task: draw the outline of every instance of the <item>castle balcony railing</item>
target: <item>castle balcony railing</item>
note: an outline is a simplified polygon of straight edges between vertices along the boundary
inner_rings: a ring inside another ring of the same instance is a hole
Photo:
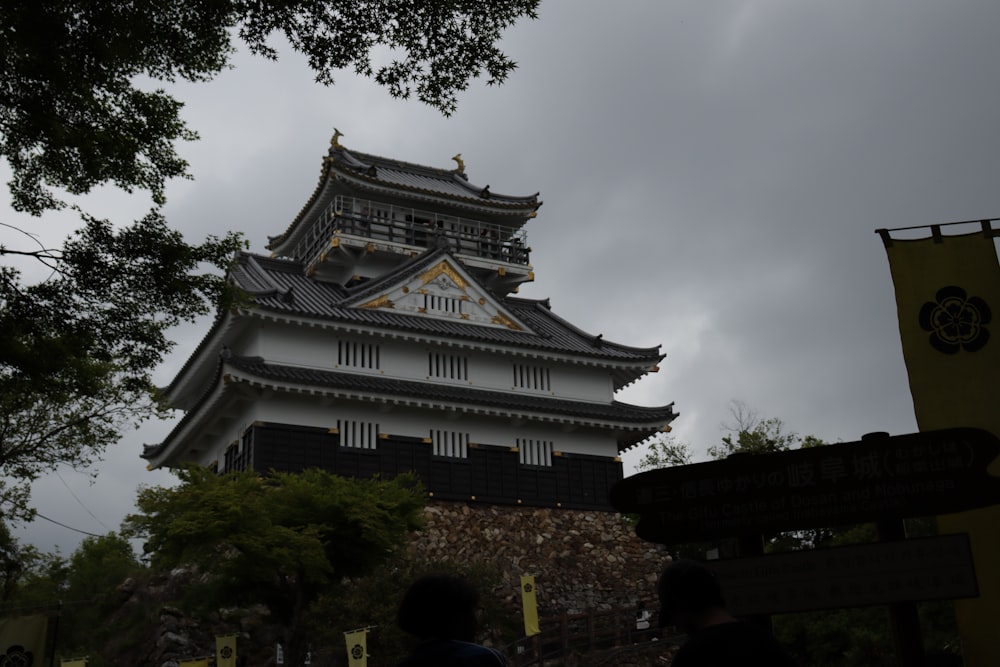
[[[530,249],[526,244],[525,230],[431,211],[399,206],[378,201],[338,195],[292,251],[292,256],[302,261],[311,261],[329,246],[330,239],[337,233],[352,235],[376,241],[383,241],[418,248],[433,248],[443,241],[456,253],[512,264],[526,266],[530,264]]]

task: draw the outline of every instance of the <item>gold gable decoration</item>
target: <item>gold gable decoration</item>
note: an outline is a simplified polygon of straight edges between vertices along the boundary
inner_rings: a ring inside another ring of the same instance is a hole
[[[387,295],[382,295],[374,299],[358,306],[360,308],[372,309],[389,308],[394,308],[395,304]]]
[[[518,331],[522,331],[522,328],[508,317],[501,313],[497,313],[491,320],[493,324],[502,325],[512,330]]]
[[[420,279],[423,285],[426,285],[441,275],[445,275],[460,289],[464,292],[467,288],[468,284],[456,270],[446,261],[442,261],[432,268],[420,275]]]

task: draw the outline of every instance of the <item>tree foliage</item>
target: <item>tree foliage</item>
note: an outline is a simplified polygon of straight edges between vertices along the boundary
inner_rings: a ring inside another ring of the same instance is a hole
[[[754,454],[784,451],[801,447],[813,447],[825,444],[821,439],[811,435],[802,436],[788,430],[784,422],[778,418],[763,418],[752,408],[745,403],[735,399],[730,402],[730,420],[721,425],[727,432],[718,444],[707,446],[707,452],[712,459],[719,460],[735,454]],[[641,471],[694,463],[694,456],[689,443],[678,440],[671,434],[661,434],[646,444],[646,450],[636,466]]]
[[[659,434],[654,439],[647,443],[642,457],[636,464],[637,470],[642,471],[688,464],[693,463],[693,458],[689,444],[678,440],[672,434]]]
[[[331,85],[336,71],[346,69],[375,80],[396,97],[415,97],[449,115],[457,108],[457,94],[467,88],[471,79],[485,74],[488,84],[501,84],[517,65],[497,47],[502,31],[523,16],[535,17],[539,0],[454,1],[414,0],[387,3],[370,0],[195,0],[116,2],[14,0],[0,4],[0,150],[15,174],[10,184],[15,208],[36,214],[61,204],[49,186],[80,195],[103,183],[150,191],[156,202],[163,203],[165,181],[186,174],[186,163],[175,151],[174,142],[196,138],[180,117],[182,104],[161,88],[144,89],[145,82],[206,81],[230,64],[236,35],[254,54],[275,59],[272,37],[279,34],[306,57],[319,82]],[[388,63],[380,61],[380,46],[388,52]]]
[[[105,622],[122,602],[120,587],[127,579],[143,570],[128,542],[118,534],[110,533],[105,535],[85,538],[68,559],[57,553],[42,553],[33,547],[16,544],[9,552],[17,558],[2,560],[6,586],[2,607],[7,614],[46,612],[58,615],[58,624],[51,626],[56,653],[64,656],[94,654],[108,638],[122,629]],[[102,659],[96,658],[91,664],[106,665]],[[10,568],[12,559],[17,563]]]
[[[412,476],[400,476],[391,481],[347,479],[316,469],[296,474],[276,473],[264,479],[251,472],[219,476],[203,468],[190,468],[180,472],[181,484],[174,488],[152,487],[141,490],[137,502],[139,513],[126,517],[127,534],[146,538],[145,548],[153,568],[194,567],[205,576],[202,584],[190,590],[192,603],[213,607],[265,603],[274,618],[289,630],[288,647],[291,665],[303,647],[303,616],[314,599],[342,577],[367,574],[391,555],[407,532],[417,527],[424,498],[420,487]]]
[[[84,215],[84,226],[59,250],[38,249],[31,255],[51,268],[48,279],[25,285],[19,272],[9,265],[0,268],[0,514],[26,520],[32,515],[27,503],[32,481],[62,463],[82,470],[96,461],[125,425],[158,413],[152,370],[173,346],[167,335],[170,327],[208,313],[213,304],[224,305],[234,297],[222,277],[203,268],[203,264],[226,266],[241,242],[238,235],[209,239],[199,245],[190,245],[155,211],[136,223],[117,231],[110,222]]]
[[[38,552],[32,547],[25,547],[12,535],[6,522],[0,520],[0,586],[0,606],[8,606],[11,600],[19,590],[24,574],[30,567],[30,563],[35,560],[34,555]]]
[[[754,454],[784,451],[801,447],[817,446],[825,443],[813,436],[800,436],[793,432],[788,431],[783,421],[778,418],[763,418],[752,408],[745,403],[735,399],[730,402],[730,421],[722,425],[729,433],[721,438],[721,444],[708,447],[708,454],[715,459],[722,459],[734,454]]]

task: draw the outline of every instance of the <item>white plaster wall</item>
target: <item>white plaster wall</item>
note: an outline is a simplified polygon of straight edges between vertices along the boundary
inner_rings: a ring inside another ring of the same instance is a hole
[[[397,340],[343,336],[322,329],[262,322],[259,333],[247,337],[239,353],[263,356],[268,362],[320,369],[378,373],[387,377],[446,383],[487,389],[608,403],[614,399],[609,372],[598,367],[580,366],[567,363],[538,361],[497,353],[490,353]],[[379,371],[337,367],[337,343],[339,338],[379,344],[381,366]],[[468,357],[468,381],[428,377],[427,357],[431,351]],[[550,370],[551,387],[548,392],[514,387],[512,367],[515,363],[541,365],[547,365]]]
[[[263,337],[261,331],[263,323],[255,318],[248,318],[249,324],[239,335],[228,342],[229,349],[235,354],[242,356],[263,356],[264,354],[262,347],[263,343]]]
[[[552,373],[552,390],[555,395],[564,396],[573,395],[583,400],[595,401],[605,403],[611,403],[614,395],[613,384],[610,373],[599,368],[570,365],[564,365]]]
[[[267,361],[275,363],[333,370],[336,366],[337,352],[337,338],[328,331],[317,328],[266,321],[260,323],[260,335],[256,347],[258,355],[264,357]]]

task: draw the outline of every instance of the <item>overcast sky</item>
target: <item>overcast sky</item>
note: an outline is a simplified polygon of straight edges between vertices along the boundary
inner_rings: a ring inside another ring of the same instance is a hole
[[[916,430],[900,347],[890,275],[875,229],[1000,216],[996,161],[1000,151],[1000,58],[994,46],[1000,3],[926,0],[592,2],[543,0],[539,18],[508,31],[503,47],[520,65],[507,84],[493,89],[474,82],[451,119],[417,103],[393,100],[380,87],[344,73],[332,89],[316,85],[302,58],[285,49],[278,64],[242,56],[214,83],[177,86],[189,122],[203,138],[182,148],[196,179],[170,187],[169,219],[195,242],[204,234],[243,230],[256,252],[291,221],[314,189],[334,126],[348,148],[449,169],[461,151],[470,181],[510,195],[540,192],[545,204],[527,231],[537,280],[520,291],[526,297],[551,299],[554,311],[594,335],[636,346],[661,344],[667,356],[659,371],[619,394],[620,399],[644,405],[676,404],[675,434],[703,458],[706,447],[719,441],[732,399],[742,400],[762,415],[780,417],[792,431],[847,442],[876,429],[901,434]],[[96,484],[69,468],[36,484],[35,501],[41,513],[79,529],[104,534],[131,510],[137,484],[167,483],[169,474],[145,472],[141,443],[159,441],[170,425],[149,423],[109,450]],[[20,533],[41,548],[72,552],[82,535],[40,520]],[[205,322],[176,331],[178,347],[156,378],[168,383],[208,328]],[[87,201],[101,212],[127,221],[142,213],[148,201],[102,193]]]

